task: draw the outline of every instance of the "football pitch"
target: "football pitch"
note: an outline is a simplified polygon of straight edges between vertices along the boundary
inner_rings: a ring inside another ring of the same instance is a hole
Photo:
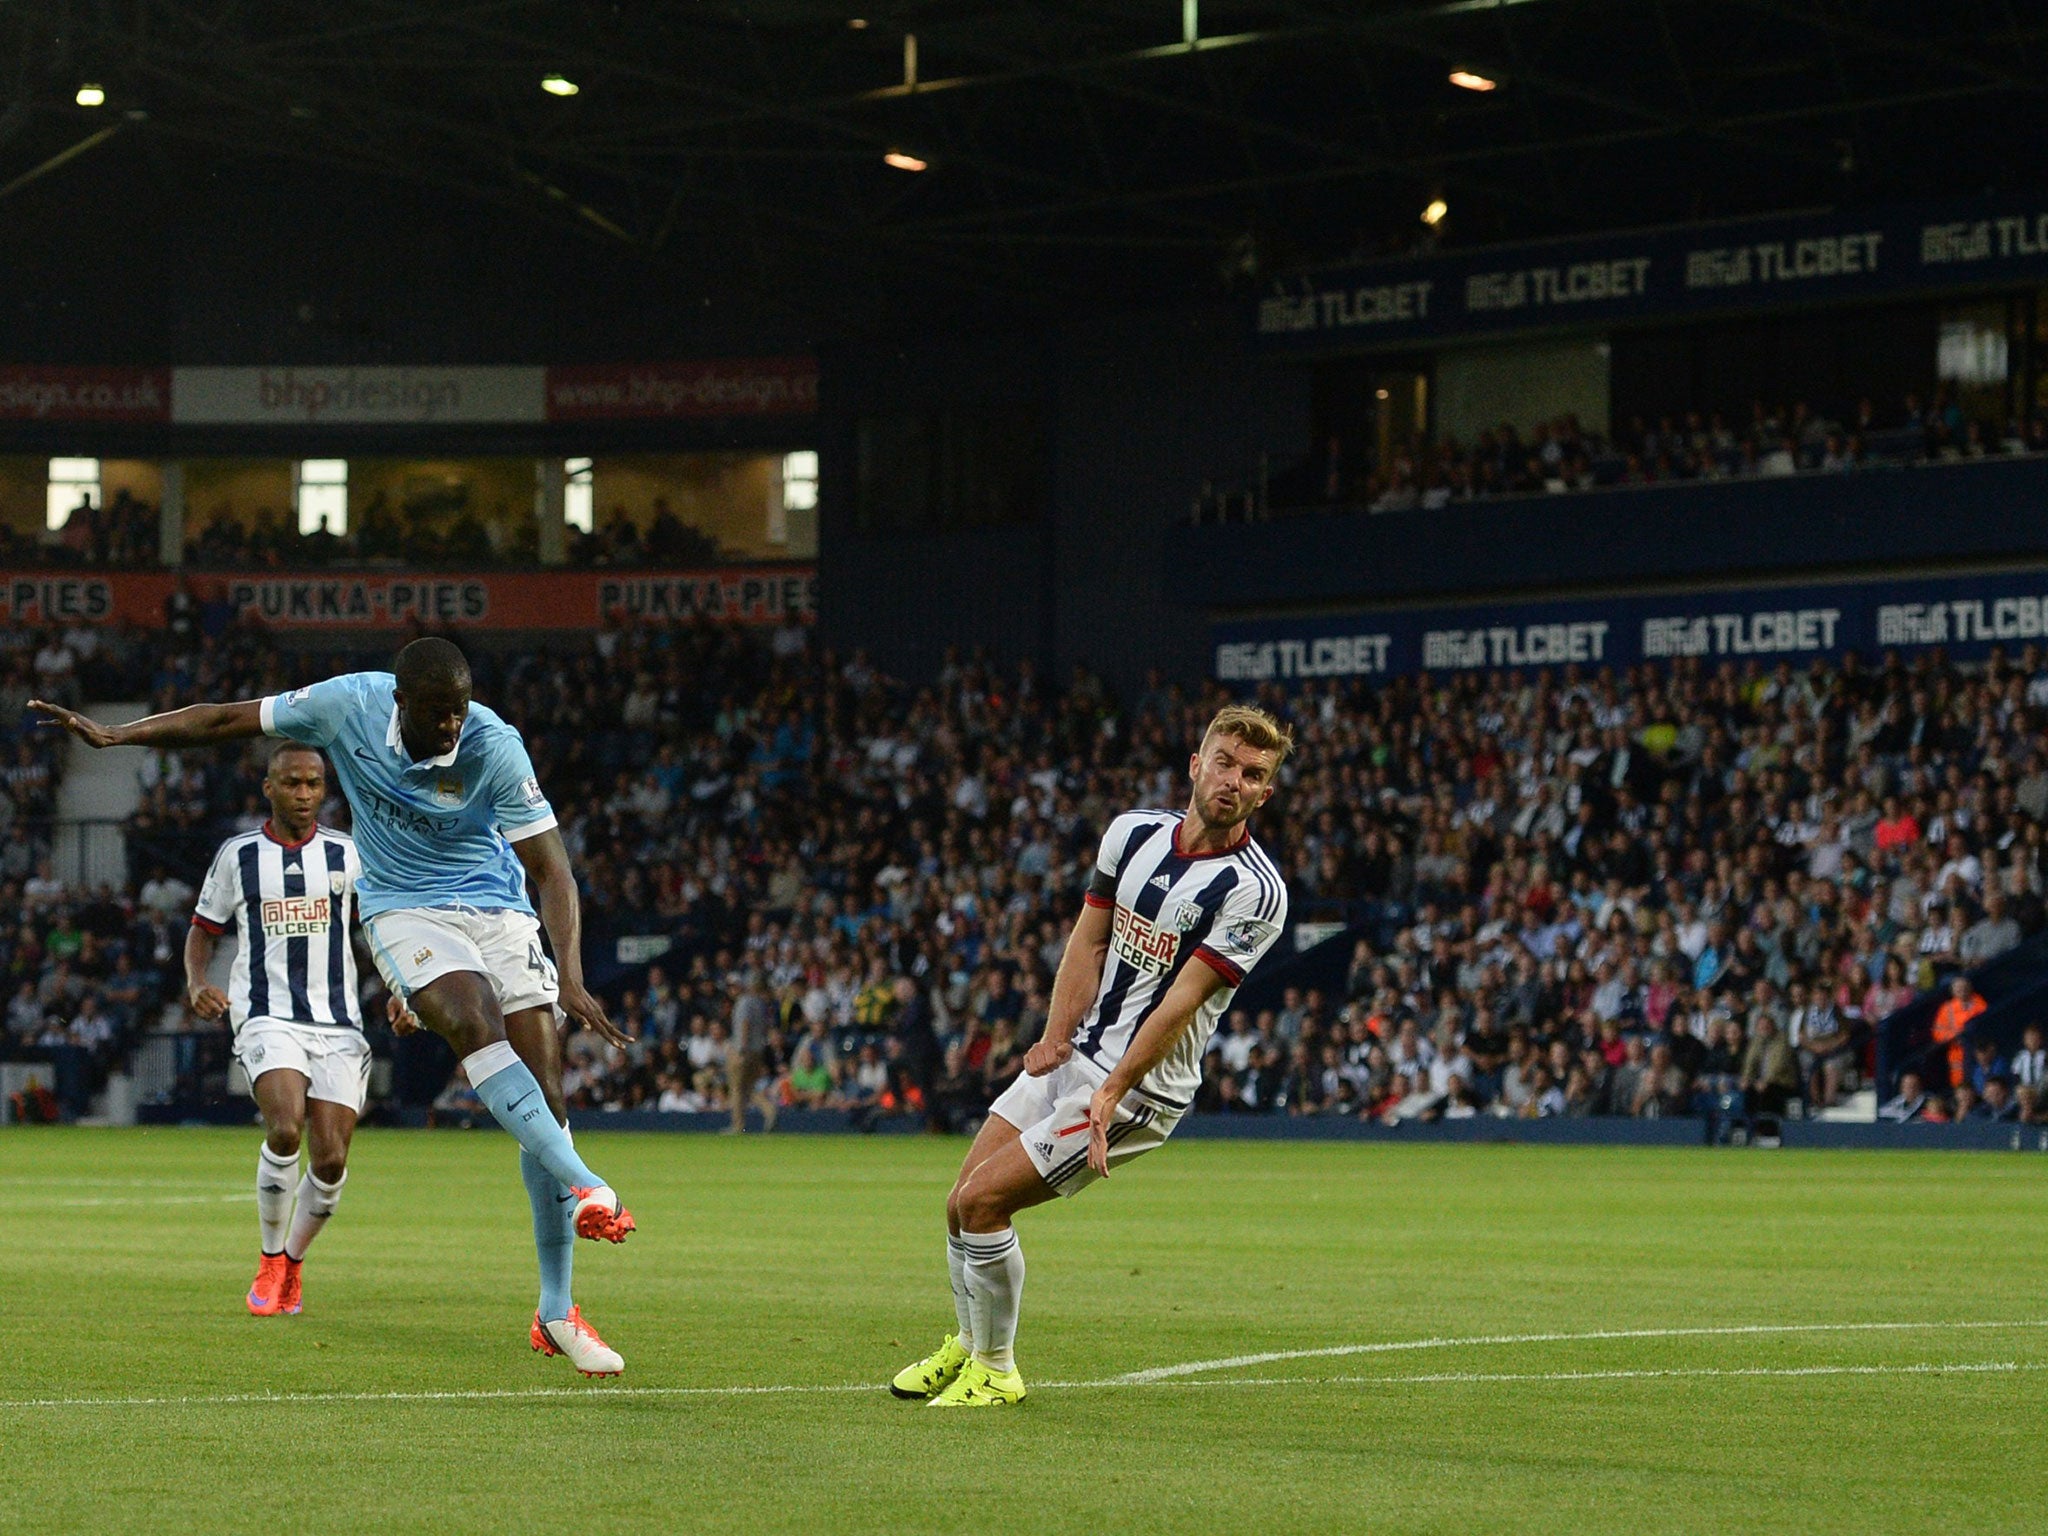
[[[1181,1142],[1018,1224],[1030,1268],[1018,1359],[1032,1393],[1018,1408],[946,1413],[891,1399],[882,1384],[951,1326],[940,1209],[964,1143],[913,1137],[729,1139],[591,1130],[578,1147],[630,1200],[641,1229],[623,1249],[579,1245],[577,1299],[628,1364],[617,1384],[592,1383],[527,1349],[534,1263],[513,1143],[498,1133],[363,1132],[341,1210],[308,1258],[304,1315],[256,1321],[241,1306],[254,1261],[254,1130],[0,1132],[0,1526],[35,1530],[808,1531],[1786,1531],[2040,1530],[2048,1475],[2048,1163],[2035,1156]]]

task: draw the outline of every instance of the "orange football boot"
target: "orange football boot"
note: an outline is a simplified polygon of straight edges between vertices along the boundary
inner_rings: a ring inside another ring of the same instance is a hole
[[[298,1315],[302,1312],[301,1279],[302,1260],[293,1260],[286,1256],[282,1284],[279,1294],[278,1312],[287,1315]]]
[[[583,1318],[579,1306],[572,1306],[566,1319],[544,1322],[536,1311],[530,1332],[531,1347],[546,1357],[565,1355],[585,1377],[607,1377],[623,1373],[623,1358],[607,1345],[597,1333]]]
[[[261,1255],[258,1272],[245,1297],[249,1312],[255,1316],[275,1316],[283,1310],[283,1298],[288,1260],[282,1252]],[[297,1285],[295,1273],[292,1277],[292,1289],[296,1298]]]
[[[571,1194],[577,1198],[574,1221],[578,1236],[585,1239],[622,1243],[628,1234],[636,1230],[637,1224],[622,1202],[608,1186],[572,1187]]]

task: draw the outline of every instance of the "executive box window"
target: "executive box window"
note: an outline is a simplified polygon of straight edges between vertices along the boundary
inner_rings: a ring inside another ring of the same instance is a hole
[[[102,503],[101,460],[94,458],[51,458],[48,463],[45,509],[46,528],[59,531],[66,527],[73,513],[82,508],[97,509]]]

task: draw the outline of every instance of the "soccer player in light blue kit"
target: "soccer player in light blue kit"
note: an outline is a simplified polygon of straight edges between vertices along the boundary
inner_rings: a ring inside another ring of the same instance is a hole
[[[429,637],[405,646],[392,673],[358,672],[261,700],[195,705],[114,727],[40,700],[31,705],[90,746],[136,745],[183,748],[269,735],[325,750],[351,803],[362,871],[356,886],[361,918],[380,972],[405,1009],[402,1025],[424,1022],[456,1050],[475,1092],[519,1143],[540,1260],[541,1292],[529,1342],[544,1355],[564,1355],[586,1375],[617,1375],[624,1362],[582,1318],[570,1291],[574,1237],[621,1242],[636,1224],[610,1187],[586,1166],[574,1149],[561,1094],[557,1010],[616,1046],[628,1043],[582,980],[578,894],[563,840],[517,729],[471,699],[471,670],[458,647]],[[531,878],[556,959],[546,956],[525,886]]]

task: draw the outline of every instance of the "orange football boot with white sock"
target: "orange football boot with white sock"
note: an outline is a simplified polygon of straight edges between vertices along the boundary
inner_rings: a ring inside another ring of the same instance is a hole
[[[250,1313],[255,1316],[275,1316],[283,1311],[288,1261],[282,1252],[275,1254],[262,1254],[257,1274],[248,1291],[245,1299]]]

